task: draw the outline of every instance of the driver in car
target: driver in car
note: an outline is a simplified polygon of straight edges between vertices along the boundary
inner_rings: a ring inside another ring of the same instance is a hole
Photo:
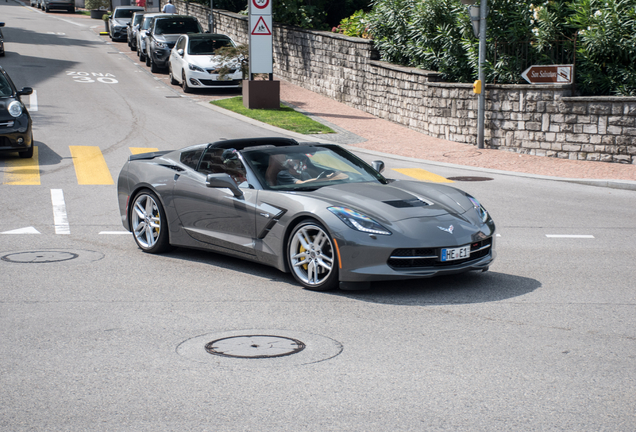
[[[306,157],[299,155],[292,155],[287,158],[283,164],[283,169],[281,169],[277,175],[277,185],[294,184],[300,184],[307,183],[319,180],[338,180],[345,179],[349,176],[341,172],[331,171],[322,171],[317,177],[313,177],[308,170],[308,162]]]

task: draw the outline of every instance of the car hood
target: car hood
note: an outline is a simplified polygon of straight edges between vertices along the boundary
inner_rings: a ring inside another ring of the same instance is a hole
[[[117,25],[122,26],[127,26],[127,24],[131,22],[131,19],[121,18],[113,18],[113,22]]]
[[[439,217],[447,214],[462,215],[473,206],[464,193],[454,188],[442,185],[417,182],[401,181],[395,181],[385,185],[377,183],[350,183],[324,187],[306,194],[315,198],[321,198],[330,203],[351,208],[387,221],[398,221],[412,218],[433,217]]]
[[[156,35],[155,33],[154,37],[157,41],[164,42],[174,45],[179,37],[182,35],[180,34],[166,34]]]
[[[200,67],[204,69],[211,69],[220,67],[224,64],[229,66],[238,68],[239,66],[237,61],[222,62],[220,56],[206,55],[187,55],[186,62],[190,63]]]

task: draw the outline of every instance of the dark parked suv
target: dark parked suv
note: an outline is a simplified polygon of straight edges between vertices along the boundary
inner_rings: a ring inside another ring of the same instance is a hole
[[[152,72],[157,72],[163,68],[167,68],[171,50],[181,34],[190,33],[203,33],[202,28],[196,18],[191,16],[178,15],[154,16],[147,32],[146,48],[147,54],[146,61],[146,65],[150,67]]]

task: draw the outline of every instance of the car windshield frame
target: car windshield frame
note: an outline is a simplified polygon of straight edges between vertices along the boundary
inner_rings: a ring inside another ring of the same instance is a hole
[[[188,55],[216,55],[215,52],[216,50],[227,46],[232,47],[234,46],[231,39],[228,37],[192,37],[188,39],[187,51]],[[195,52],[192,50],[193,42],[196,44],[197,42],[202,45],[207,42],[211,42],[213,46],[211,51]],[[222,46],[221,43],[225,43]]]
[[[336,145],[324,144],[301,145],[297,146],[246,148],[240,151],[241,158],[258,179],[263,189],[277,191],[309,191],[316,190],[322,187],[350,183],[364,183],[375,182],[379,184],[388,184],[387,179],[365,162],[350,152]],[[280,171],[284,171],[291,161],[302,160],[303,170],[309,174],[309,180],[301,183],[271,184],[272,178],[268,179],[272,174],[272,172],[276,172],[276,177],[280,179]],[[347,178],[316,178],[323,172],[336,173],[344,173]],[[280,169],[273,167],[276,163],[280,165]]]
[[[154,28],[154,34],[159,35],[171,34],[172,35],[176,34],[195,33],[201,33],[201,29],[197,20],[182,17],[180,18],[157,19]],[[193,24],[196,31],[191,28]],[[177,23],[180,23],[184,25],[178,25]]]

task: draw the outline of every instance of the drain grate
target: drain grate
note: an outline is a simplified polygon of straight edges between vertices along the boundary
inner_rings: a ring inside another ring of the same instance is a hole
[[[254,359],[283,357],[298,353],[305,349],[305,344],[295,338],[267,335],[241,335],[218,339],[208,343],[205,347],[206,351],[211,354],[225,357]]]
[[[25,252],[13,253],[2,256],[1,259],[4,261],[16,263],[49,263],[67,261],[77,258],[79,255],[71,252],[63,251],[32,251],[30,252]]]
[[[487,177],[471,176],[460,176],[456,177],[447,177],[448,180],[459,181],[471,182],[488,181],[495,180],[492,178]]]

